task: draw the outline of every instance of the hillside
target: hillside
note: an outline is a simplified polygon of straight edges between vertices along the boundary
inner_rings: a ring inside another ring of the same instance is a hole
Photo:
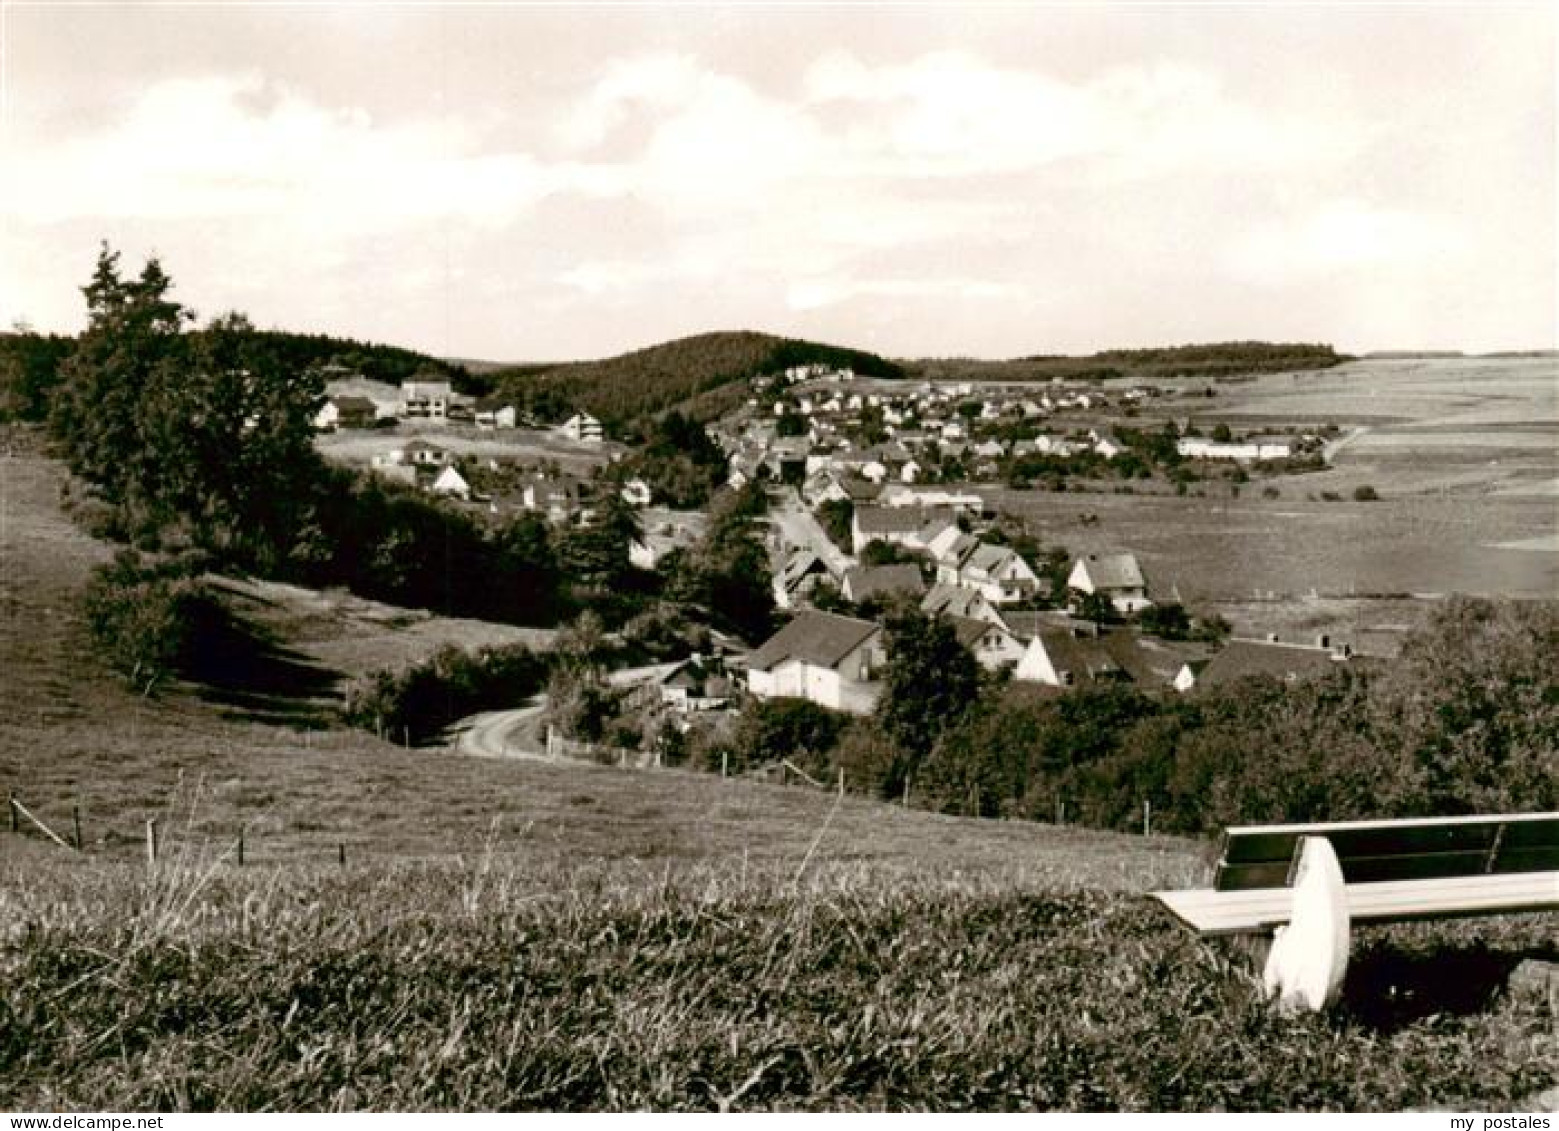
[[[1349,360],[1328,345],[1305,343],[1231,342],[1129,350],[1108,350],[1080,356],[1042,355],[995,361],[965,358],[925,359],[904,363],[909,376],[917,379],[973,381],[1121,380],[1147,381],[1178,378],[1220,378],[1246,374],[1325,369]]]
[[[858,375],[885,378],[902,377],[899,365],[867,352],[753,332],[716,332],[680,339],[603,360],[510,368],[485,377],[507,396],[515,397],[544,417],[558,417],[579,408],[590,412],[614,429],[676,407],[698,420],[709,421],[741,403],[747,393],[746,382],[754,376],[804,364],[817,363],[852,367]]]
[[[1240,961],[1193,938],[1140,893],[1205,878],[1200,846],[1183,840],[948,817],[821,791],[703,774],[455,757],[441,750],[403,750],[357,733],[278,725],[184,687],[163,700],[141,699],[117,683],[90,650],[76,604],[91,568],[110,552],[61,513],[61,466],[22,449],[6,458],[0,571],[0,780],[67,837],[78,807],[84,853],[0,829],[0,1093],[18,1110],[1049,1110],[1551,1109],[1559,1067],[1548,1000],[1513,983],[1523,957],[1555,956],[1551,920],[1484,921],[1362,932],[1344,1003],[1334,1014],[1286,1017],[1267,1009]],[[303,638],[384,630],[376,610],[311,606],[268,586],[251,592]],[[141,863],[146,820],[159,820],[161,855],[154,871]]]

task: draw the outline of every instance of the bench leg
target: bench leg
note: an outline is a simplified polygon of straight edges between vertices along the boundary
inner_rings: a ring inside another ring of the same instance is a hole
[[[1300,840],[1298,868],[1293,889],[1291,920],[1277,931],[1263,974],[1263,985],[1269,998],[1275,998],[1281,1008],[1320,1010],[1337,1000],[1348,964],[1350,925],[1345,884],[1335,852],[1325,837],[1305,837]]]

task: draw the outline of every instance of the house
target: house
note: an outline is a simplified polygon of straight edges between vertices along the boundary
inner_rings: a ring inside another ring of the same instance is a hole
[[[442,467],[454,463],[454,454],[444,447],[425,440],[417,439],[399,448],[395,448],[373,457],[372,463],[377,466]]]
[[[1131,627],[1103,630],[1087,622],[1074,621],[1045,613],[1012,675],[1014,679],[1058,687],[1107,682],[1128,682],[1153,689],[1175,686],[1183,670],[1205,661],[1206,646],[1194,643],[1172,643],[1144,636]]]
[[[509,429],[516,427],[517,421],[517,410],[513,404],[495,396],[485,396],[477,399],[472,406],[473,422],[477,428],[482,430]]]
[[[1283,459],[1289,458],[1293,453],[1293,443],[1285,438],[1252,438],[1241,441],[1220,441],[1198,437],[1184,437],[1177,442],[1177,451],[1182,457],[1189,458],[1228,460],[1240,462]]]
[[[772,581],[775,603],[782,609],[794,608],[810,596],[821,578],[828,576],[826,564],[815,554],[805,549],[797,549],[789,555],[779,570],[775,571]]]
[[[951,623],[959,643],[968,649],[983,668],[994,671],[1007,667],[1015,667],[1025,654],[1025,645],[1001,624],[993,624],[987,621],[953,616]]]
[[[604,439],[604,431],[600,421],[588,413],[580,412],[570,417],[558,428],[562,435],[577,443],[601,443]]]
[[[328,398],[314,418],[314,427],[319,430],[333,430],[339,428],[362,428],[372,426],[378,417],[377,407],[373,401],[365,397],[342,395]]]
[[[868,600],[886,598],[897,592],[919,598],[926,592],[926,586],[917,565],[904,563],[871,567],[854,567],[844,574],[841,594],[849,601],[858,604]]]
[[[393,419],[400,413],[403,401],[403,392],[399,386],[358,376],[328,379],[324,391],[327,398],[334,399],[346,397],[358,398],[370,402],[374,408],[373,420]],[[345,372],[338,367],[326,366],[325,371]]]
[[[446,420],[453,392],[448,380],[415,379],[406,381],[402,386],[402,401],[400,415],[409,418],[423,418],[433,420]]]
[[[1233,638],[1197,672],[1187,673],[1184,682],[1194,687],[1215,687],[1253,676],[1263,676],[1291,683],[1332,671],[1339,664],[1349,662],[1353,652],[1346,646],[1332,647],[1324,636],[1312,644],[1282,642],[1273,637],[1263,640]]]
[[[939,583],[933,585],[921,602],[921,609],[928,614],[967,618],[1005,627],[1003,617],[996,607],[977,590]]]
[[[883,541],[903,546],[909,549],[924,549],[918,535],[934,518],[952,518],[950,512],[942,512],[920,507],[890,507],[857,505],[852,518],[852,552],[859,554],[873,541]]]
[[[472,493],[471,485],[461,474],[456,467],[451,464],[443,467],[428,489],[434,493],[469,500]]]
[[[714,710],[729,705],[732,694],[732,684],[720,662],[695,653],[663,676],[659,682],[660,701],[675,710],[684,712]]]
[[[966,535],[949,543],[945,554],[937,560],[937,577],[939,582],[979,591],[993,604],[1006,604],[1027,600],[1036,594],[1040,587],[1038,576],[1021,555],[1008,546],[980,542]]]
[[[1069,590],[1079,594],[1099,594],[1107,598],[1122,615],[1135,613],[1153,604],[1147,597],[1146,583],[1135,555],[1128,553],[1106,554],[1089,554],[1078,559],[1069,575],[1067,583]]]
[[[764,698],[784,697],[803,698],[828,708],[858,714],[871,713],[881,690],[874,679],[885,661],[882,628],[873,622],[806,609],[747,657],[748,685],[752,694]]]
[[[527,481],[522,488],[521,497],[522,505],[526,510],[545,513],[550,520],[559,522],[569,520],[580,513],[587,493],[585,483],[567,475],[553,478],[536,477]]]

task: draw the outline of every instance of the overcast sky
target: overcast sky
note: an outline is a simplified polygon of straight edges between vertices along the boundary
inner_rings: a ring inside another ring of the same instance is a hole
[[[0,141],[0,321],[74,333],[98,242],[107,239],[134,269],[155,253],[202,317],[237,308],[261,325],[387,341],[444,355],[511,360],[602,356],[707,329],[759,329],[869,348],[894,356],[1004,356],[1245,338],[1328,341],[1345,350],[1556,346],[1555,16],[1552,5],[701,7],[68,6],[0,1],[4,133]]]

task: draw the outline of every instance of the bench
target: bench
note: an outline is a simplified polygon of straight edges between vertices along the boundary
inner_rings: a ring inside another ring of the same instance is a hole
[[[1335,999],[1345,974],[1351,925],[1559,910],[1559,812],[1465,817],[1237,827],[1226,830],[1212,888],[1151,893],[1172,913],[1202,936],[1272,935],[1274,941],[1262,979],[1270,996],[1318,1010]]]

